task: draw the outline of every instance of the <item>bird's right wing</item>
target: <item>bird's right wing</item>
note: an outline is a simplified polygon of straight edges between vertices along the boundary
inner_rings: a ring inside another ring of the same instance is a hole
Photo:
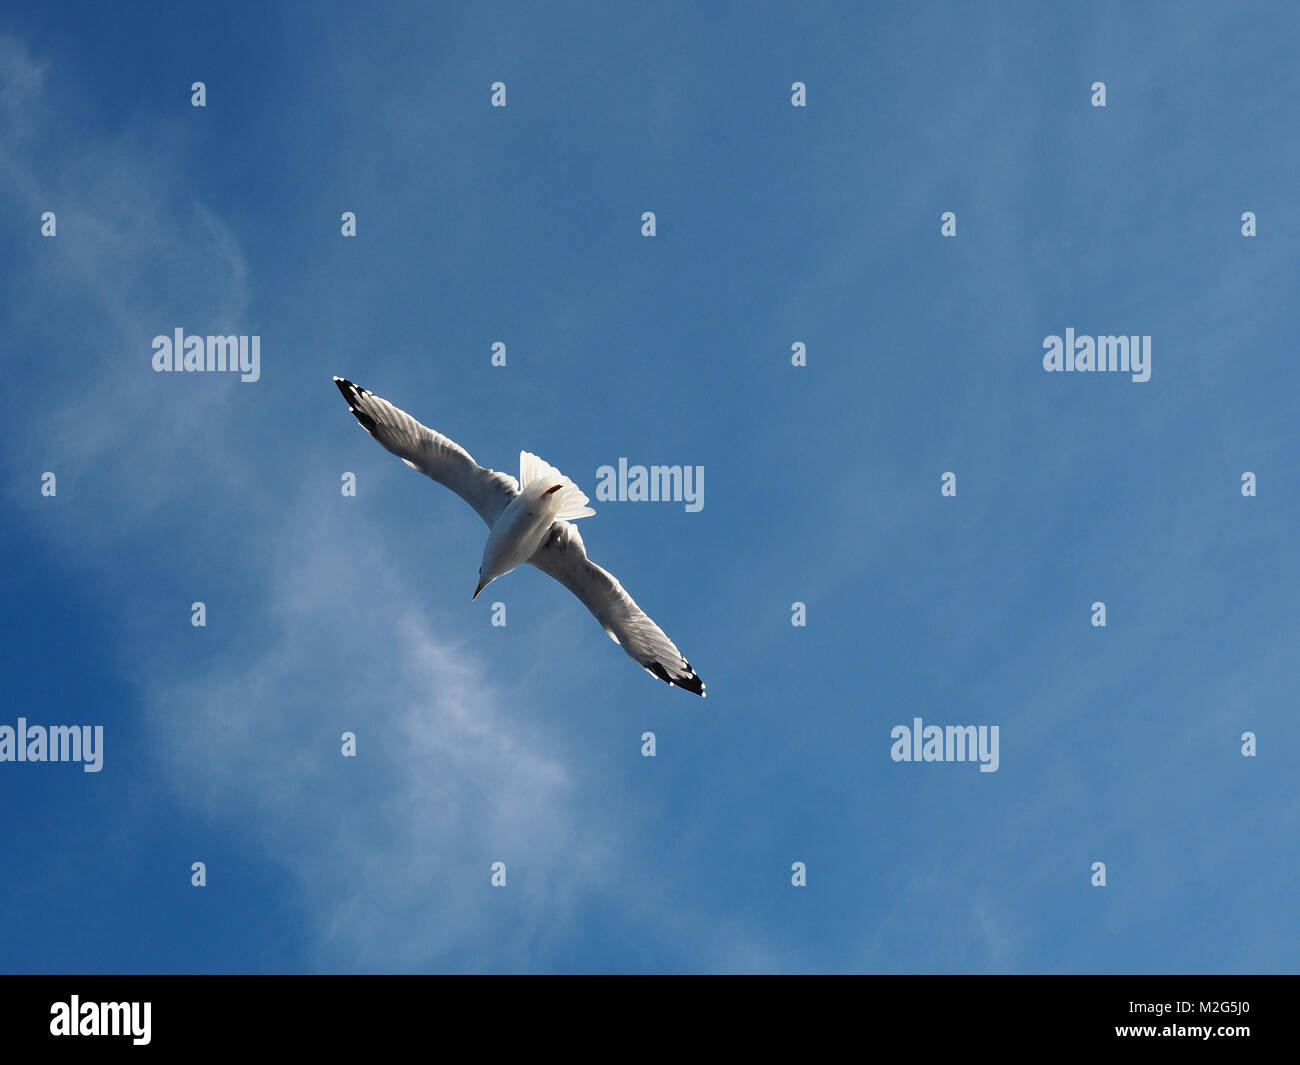
[[[704,697],[706,686],[679,650],[656,623],[643,611],[610,573],[589,559],[577,527],[567,521],[556,521],[541,546],[528,561],[569,588],[597,619],[610,637],[651,675]]]
[[[499,514],[518,493],[518,484],[513,476],[479,466],[467,452],[452,440],[425,426],[405,412],[368,390],[337,376],[333,379],[361,426],[385,448],[399,457],[409,466],[454,491],[473,507],[491,529]]]

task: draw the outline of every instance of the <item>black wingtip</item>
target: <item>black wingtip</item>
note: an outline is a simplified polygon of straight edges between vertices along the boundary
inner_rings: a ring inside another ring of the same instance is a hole
[[[676,686],[705,698],[705,684],[695,672],[688,662],[684,662],[685,669],[689,672],[686,677],[673,677],[659,661],[652,661],[644,666],[649,673],[672,686]]]
[[[701,678],[695,672],[688,662],[685,666],[690,672],[688,677],[675,681],[676,684],[686,690],[698,695],[702,698],[706,698],[705,685]]]
[[[362,396],[369,394],[366,390],[346,379],[334,375],[333,379],[340,392],[348,403],[349,408],[363,428],[373,435],[376,427],[375,419],[360,409],[359,403]]]

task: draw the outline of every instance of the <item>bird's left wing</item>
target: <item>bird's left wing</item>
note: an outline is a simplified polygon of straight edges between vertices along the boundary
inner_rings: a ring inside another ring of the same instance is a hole
[[[577,527],[567,521],[556,521],[541,548],[527,561],[569,588],[592,613],[611,637],[640,665],[653,676],[704,697],[705,685],[678,649],[659,627],[636,603],[612,575],[589,559]]]
[[[500,513],[518,493],[518,481],[511,475],[479,466],[465,450],[449,438],[425,426],[405,412],[368,390],[336,376],[334,381],[362,427],[385,448],[399,457],[409,466],[456,492],[477,511],[490,529]]]

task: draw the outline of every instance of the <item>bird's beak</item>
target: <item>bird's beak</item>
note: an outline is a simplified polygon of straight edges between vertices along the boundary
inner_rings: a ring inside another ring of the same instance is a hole
[[[485,586],[487,582],[481,581],[481,579],[472,597],[472,601],[476,599],[478,594],[480,593]]]

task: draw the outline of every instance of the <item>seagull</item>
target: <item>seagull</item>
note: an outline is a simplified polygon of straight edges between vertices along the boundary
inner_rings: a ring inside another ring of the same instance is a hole
[[[455,492],[475,509],[489,527],[474,600],[486,586],[526,562],[564,584],[587,607],[615,643],[652,676],[705,698],[705,685],[675,645],[610,573],[590,560],[574,520],[594,515],[588,498],[574,482],[532,452],[520,451],[520,478],[478,465],[462,447],[372,392],[336,375],[335,383],[360,425],[379,443],[412,468]]]

